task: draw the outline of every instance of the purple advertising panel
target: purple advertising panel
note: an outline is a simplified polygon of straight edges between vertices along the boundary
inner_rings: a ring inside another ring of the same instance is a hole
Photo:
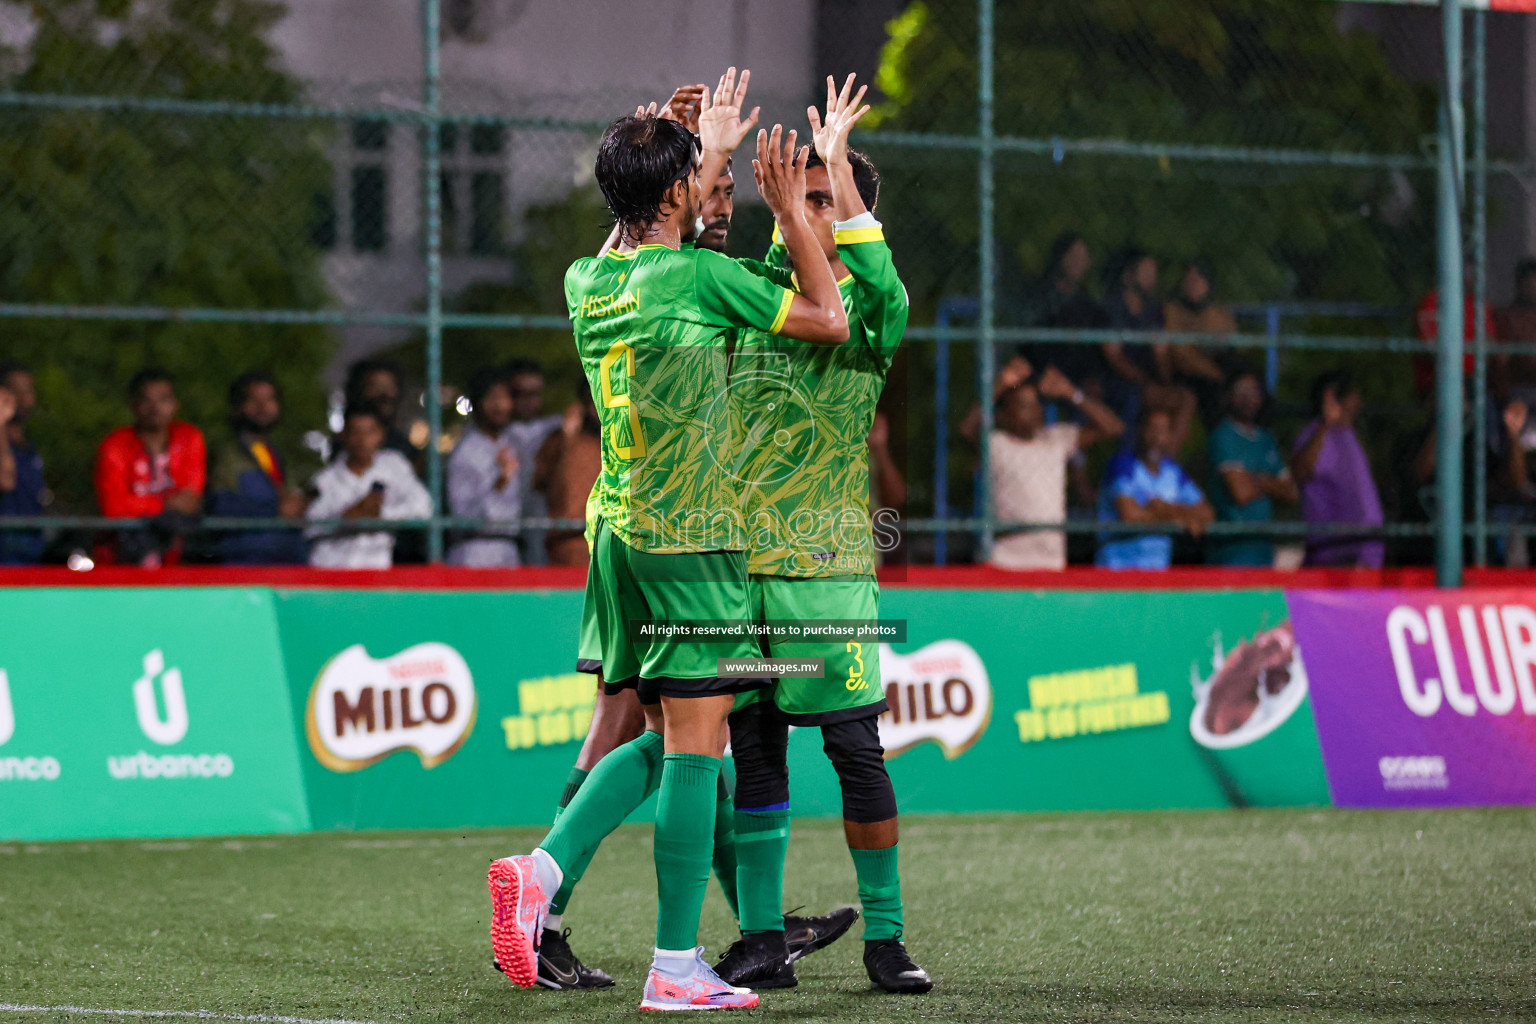
[[[1536,803],[1536,590],[1292,591],[1286,595],[1298,643],[1305,652],[1311,700],[1333,803],[1340,806],[1399,807]]]

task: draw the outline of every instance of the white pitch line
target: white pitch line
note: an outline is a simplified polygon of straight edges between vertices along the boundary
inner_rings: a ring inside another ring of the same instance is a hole
[[[97,1008],[70,1006],[49,1006],[0,1003],[0,1013],[31,1014],[65,1014],[144,1018],[175,1018],[245,1022],[249,1024],[375,1024],[375,1022],[340,1019],[313,1019],[289,1016],[229,1014],[203,1010],[186,1011]]]

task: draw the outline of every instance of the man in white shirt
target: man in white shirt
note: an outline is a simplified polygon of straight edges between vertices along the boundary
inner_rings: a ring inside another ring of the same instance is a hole
[[[314,478],[313,485],[315,496],[306,513],[308,520],[361,519],[424,519],[433,515],[432,500],[405,457],[392,450],[382,450],[386,435],[386,423],[372,406],[353,406],[347,410],[340,439],[343,452]],[[396,537],[391,532],[372,530],[357,531],[333,526],[313,526],[306,532],[313,540],[309,564],[321,568],[390,569]]]
[[[447,473],[448,506],[452,515],[512,524],[485,527],[459,536],[449,549],[447,564],[477,567],[515,567],[521,564],[515,538],[522,505],[519,486],[521,458],[505,433],[512,419],[514,404],[511,376],[504,370],[489,368],[480,370],[471,379],[467,394],[471,404],[471,422],[448,460]]]
[[[1035,378],[1008,380],[995,401],[995,425],[990,437],[989,477],[995,518],[1002,523],[1057,523],[1066,520],[1066,477],[1068,464],[1077,453],[1098,442],[1120,437],[1125,425],[1106,405],[1087,395],[1055,367],[1049,367]],[[1064,569],[1067,563],[1065,534],[1059,530],[1009,530],[1002,526],[992,548],[991,564],[1006,569]],[[1046,423],[1045,401],[1069,403],[1080,412],[1083,423],[1070,422]]]
[[[530,359],[516,359],[507,368],[513,405],[511,420],[503,435],[503,441],[515,451],[519,466],[515,487],[522,514],[528,517],[544,517],[549,514],[545,496],[534,487],[534,475],[538,452],[551,434],[561,427],[562,415],[541,415],[545,377],[539,364]],[[521,531],[523,562],[532,565],[546,564],[545,531],[541,529]]]

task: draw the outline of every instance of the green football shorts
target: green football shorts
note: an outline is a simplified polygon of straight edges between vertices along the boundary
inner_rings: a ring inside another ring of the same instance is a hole
[[[578,640],[578,648],[576,662],[576,671],[580,673],[601,674],[603,668],[601,639],[597,621],[596,606],[591,598],[592,578],[592,570],[589,563],[589,574],[582,608]]]
[[[738,697],[736,707],[741,708],[771,692],[779,710],[795,725],[816,726],[877,716],[886,710],[880,670],[878,641],[862,641],[790,643],[775,640],[763,643],[764,653],[773,658],[824,658],[826,671],[823,679],[781,679],[770,690]],[[755,617],[761,620],[879,620],[879,586],[873,576],[801,578],[752,574],[749,581]]]
[[[679,554],[655,554],[634,549],[616,537],[604,521],[598,523],[585,594],[582,625],[590,619],[596,626],[598,659],[606,692],[612,695],[626,689],[635,689],[642,703],[655,704],[663,697],[698,697],[736,693],[770,685],[770,679],[719,678],[718,659],[759,658],[758,645],[750,638],[712,642],[666,636],[644,638],[637,633],[640,622],[686,623],[707,620],[745,621],[752,618],[744,552],[722,551]]]

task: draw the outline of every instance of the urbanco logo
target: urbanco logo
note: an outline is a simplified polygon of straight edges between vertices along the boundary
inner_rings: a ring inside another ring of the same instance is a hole
[[[389,658],[374,659],[360,643],[345,649],[324,665],[312,687],[306,710],[306,732],[312,752],[323,765],[335,772],[357,772],[400,750],[415,750],[425,770],[447,761],[470,736],[477,714],[477,698],[469,666],[452,646],[431,642],[415,645]]]
[[[143,674],[133,685],[134,702],[139,726],[147,738],[162,746],[174,745],[184,739],[188,730],[189,722],[181,672],[178,668],[166,669],[163,651],[155,648],[143,657]],[[156,702],[155,681],[159,677],[165,709],[165,717],[161,718]]]
[[[972,746],[986,730],[992,710],[992,693],[986,667],[974,649],[962,640],[948,639],[929,644],[908,655],[899,655],[888,644],[881,647],[881,677],[889,709],[879,718],[880,738],[889,760],[926,741],[938,743],[947,759],[957,758]]]
[[[61,772],[61,766],[57,759],[51,756],[0,756],[0,781],[52,781],[58,778]],[[10,692],[9,677],[5,669],[0,669],[0,746],[4,746],[15,735],[15,714]]]
[[[181,669],[175,667],[167,668],[164,651],[156,647],[141,658],[142,675],[131,685],[138,727],[150,741],[160,746],[172,746],[186,739],[190,723]],[[114,779],[228,778],[234,772],[233,760],[227,753],[173,753],[153,754],[140,749],[135,754],[107,757],[109,772]],[[160,700],[156,695],[158,679]],[[159,705],[164,702],[163,717]]]

